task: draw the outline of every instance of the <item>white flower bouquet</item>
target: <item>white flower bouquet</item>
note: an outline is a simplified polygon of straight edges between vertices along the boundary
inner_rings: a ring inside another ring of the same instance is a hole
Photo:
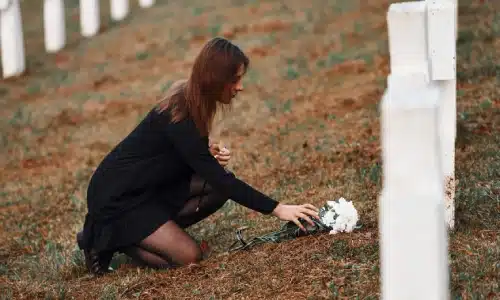
[[[238,229],[236,233],[237,240],[231,245],[229,251],[246,250],[256,245],[268,242],[278,243],[287,240],[293,239],[298,237],[317,233],[328,232],[334,234],[341,232],[351,232],[355,229],[361,228],[358,225],[359,218],[358,213],[352,202],[342,197],[334,201],[327,201],[325,205],[319,209],[319,220],[312,218],[314,226],[302,219],[298,219],[306,227],[307,232],[302,231],[294,222],[290,221],[284,224],[280,230],[273,232],[254,238],[249,241],[243,240],[242,232],[246,227]]]
[[[326,205],[320,209],[319,213],[321,221],[326,227],[330,228],[330,234],[335,234],[341,232],[351,232],[357,228],[359,217],[358,213],[352,202],[353,201],[348,201],[342,197],[335,201],[327,201]]]

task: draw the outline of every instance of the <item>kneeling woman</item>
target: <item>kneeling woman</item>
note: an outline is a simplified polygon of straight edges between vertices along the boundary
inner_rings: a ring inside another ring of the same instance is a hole
[[[166,97],[153,108],[136,128],[117,145],[104,159],[97,168],[90,181],[87,193],[88,210],[83,230],[77,236],[78,246],[84,250],[87,267],[92,273],[101,274],[107,272],[110,261],[114,252],[123,252],[141,264],[156,268],[167,268],[196,262],[202,259],[200,247],[183,229],[200,221],[218,210],[229,199],[263,214],[271,214],[285,221],[292,221],[302,228],[299,218],[312,222],[310,217],[318,218],[317,208],[310,204],[298,205],[287,205],[279,203],[251,187],[224,168],[230,153],[217,145],[208,146],[210,129],[218,106],[230,104],[238,92],[242,91],[241,80],[247,69],[249,60],[237,46],[222,38],[214,38],[205,44],[195,61],[189,79],[175,83]]]

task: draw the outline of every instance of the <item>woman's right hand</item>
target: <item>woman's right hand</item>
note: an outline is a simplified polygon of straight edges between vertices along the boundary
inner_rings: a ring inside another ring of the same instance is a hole
[[[313,217],[319,220],[319,209],[314,206],[310,204],[296,205],[288,205],[279,203],[273,211],[272,214],[282,220],[287,221],[292,221],[300,228],[305,232],[306,230],[299,220],[299,217],[303,219],[313,226],[315,225],[311,219]]]
[[[231,157],[231,153],[227,148],[222,145],[222,143],[214,143],[209,146],[209,150],[210,152],[218,161],[223,167],[227,166],[228,162]]]

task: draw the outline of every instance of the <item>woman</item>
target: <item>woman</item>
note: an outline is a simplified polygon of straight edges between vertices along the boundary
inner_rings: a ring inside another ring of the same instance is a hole
[[[88,208],[83,231],[77,235],[78,246],[84,250],[87,267],[95,274],[106,273],[113,253],[120,250],[141,264],[156,268],[166,268],[198,262],[202,257],[200,247],[183,229],[200,221],[218,210],[229,198],[246,207],[264,214],[271,214],[282,220],[295,222],[301,229],[305,230],[298,218],[313,224],[310,217],[318,218],[318,209],[311,204],[297,205],[281,204],[258,191],[236,177],[224,168],[230,157],[230,151],[215,143],[209,146],[209,135],[212,121],[219,106],[229,105],[238,92],[243,90],[241,80],[249,65],[249,60],[237,46],[222,38],[214,38],[205,44],[195,61],[189,79],[175,83],[165,98],[154,107],[136,128],[107,155],[97,168],[90,181],[87,193]]]

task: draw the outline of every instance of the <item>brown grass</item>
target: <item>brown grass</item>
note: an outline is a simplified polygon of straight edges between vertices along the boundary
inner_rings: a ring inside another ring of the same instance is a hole
[[[44,54],[40,18],[41,4],[23,2],[28,70],[23,77],[0,81],[1,158],[0,247],[0,287],[2,299],[314,299],[379,299],[379,255],[377,215],[377,198],[381,186],[379,104],[388,72],[387,37],[385,15],[389,4],[387,0],[353,1],[264,1],[258,5],[254,1],[221,0],[211,1],[192,0],[160,2],[154,9],[140,10],[132,0],[132,16],[119,25],[109,21],[108,5],[102,4],[103,31],[99,36],[86,40],[78,35],[78,1],[67,1],[69,45],[59,54]],[[245,79],[246,92],[237,99],[233,110],[218,120],[213,139],[223,139],[234,154],[230,168],[239,176],[260,190],[283,202],[324,204],[326,200],[342,197],[353,200],[360,213],[363,228],[352,234],[310,236],[279,244],[265,244],[246,252],[227,253],[237,227],[250,226],[245,235],[251,237],[279,229],[280,223],[274,218],[263,216],[230,202],[219,212],[188,230],[199,240],[206,240],[214,252],[199,265],[164,271],[134,268],[121,256],[116,256],[113,265],[119,269],[109,276],[94,278],[88,275],[74,241],[75,233],[81,228],[86,210],[85,193],[92,172],[104,155],[133,128],[174,80],[187,76],[194,57],[204,41],[215,35],[225,35],[235,40],[251,57],[251,69]],[[496,13],[497,3],[477,1],[460,2],[460,31],[458,43],[458,131],[456,155],[457,194],[456,229],[450,236],[451,288],[453,299],[494,299],[500,297],[500,237],[500,170],[500,117],[500,66],[495,58],[500,51],[500,21]]]

